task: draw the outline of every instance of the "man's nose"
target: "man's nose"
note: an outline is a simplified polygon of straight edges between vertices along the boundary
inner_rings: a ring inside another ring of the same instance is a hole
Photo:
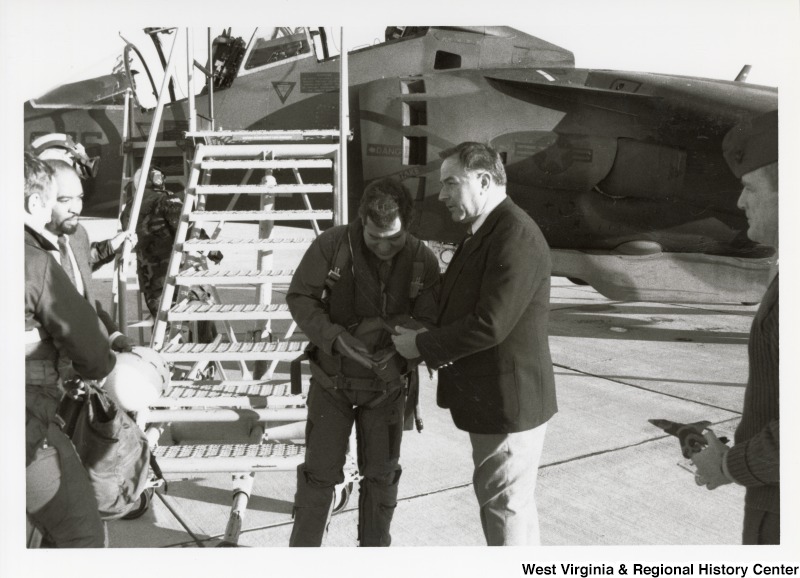
[[[442,187],[439,192],[438,196],[438,200],[440,201],[444,201],[448,197],[446,191],[444,187]]]
[[[742,210],[745,210],[746,198],[746,193],[747,189],[743,188],[738,198],[737,203],[737,207]]]

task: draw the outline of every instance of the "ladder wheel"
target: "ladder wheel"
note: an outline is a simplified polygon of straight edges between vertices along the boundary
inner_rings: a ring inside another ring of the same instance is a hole
[[[124,520],[131,520],[139,518],[146,513],[150,506],[154,492],[154,488],[147,488],[141,495],[138,502],[135,507],[121,518]]]
[[[335,514],[345,509],[353,490],[353,481],[339,485],[337,485],[335,489],[335,497],[336,501],[334,505],[333,512]]]

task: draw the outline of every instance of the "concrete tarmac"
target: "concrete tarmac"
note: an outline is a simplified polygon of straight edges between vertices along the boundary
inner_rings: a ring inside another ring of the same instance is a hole
[[[548,427],[537,492],[543,546],[653,545],[739,545],[744,489],[730,484],[711,492],[695,485],[692,475],[677,465],[682,461],[678,441],[647,422],[653,417],[685,422],[709,420],[717,434],[731,436],[739,420],[747,374],[747,339],[756,306],[615,302],[562,278],[552,278],[550,341],[555,368],[559,411]],[[400,494],[392,528],[393,547],[484,546],[472,484],[472,467],[468,435],[454,427],[448,412],[435,406],[436,380],[423,371],[421,402],[425,431],[404,433]],[[231,475],[213,474],[170,481],[168,492],[158,490],[148,511],[140,519],[109,524],[110,545],[115,548],[211,547],[218,545],[225,531],[232,499]],[[257,473],[238,545],[253,547],[286,547],[291,530],[295,472]],[[356,546],[357,489],[344,510],[332,518],[325,545],[331,547]],[[103,268],[96,276],[97,291],[109,291],[110,268]],[[97,222],[89,229],[93,239],[111,235],[109,225]],[[222,265],[235,269],[240,256],[226,256]]]

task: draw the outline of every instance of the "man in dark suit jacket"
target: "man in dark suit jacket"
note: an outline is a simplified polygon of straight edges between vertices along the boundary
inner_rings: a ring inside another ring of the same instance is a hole
[[[56,202],[52,212],[51,220],[46,226],[46,232],[53,236],[52,241],[59,249],[58,260],[81,295],[83,295],[96,310],[110,337],[112,348],[117,351],[129,351],[133,344],[125,335],[119,332],[115,323],[93,298],[90,287],[92,272],[113,259],[117,251],[121,250],[126,233],[120,233],[111,239],[99,242],[91,243],[84,227],[78,222],[83,206],[83,189],[79,174],[67,161],[55,159],[49,159],[44,161],[54,170],[57,187]]]
[[[547,422],[557,411],[554,378],[547,334],[551,265],[549,247],[536,223],[505,194],[506,174],[499,154],[487,145],[467,142],[442,154],[440,201],[445,203],[454,221],[469,225],[468,237],[458,248],[444,276],[440,302],[438,329],[417,332],[400,328],[394,344],[408,358],[422,357],[429,368],[438,369],[437,403],[449,409],[457,427],[470,433],[475,468],[473,480],[487,545],[535,545],[539,543],[538,517],[534,497],[535,486]]]

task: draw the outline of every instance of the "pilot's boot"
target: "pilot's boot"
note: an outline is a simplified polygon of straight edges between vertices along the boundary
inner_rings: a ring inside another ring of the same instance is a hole
[[[360,546],[374,547],[379,546],[389,547],[391,543],[390,527],[393,515],[397,502],[398,485],[401,473],[400,468],[390,475],[388,481],[364,478],[360,483],[358,540]]]
[[[294,523],[289,543],[289,547],[317,547],[321,546],[330,521],[334,503],[335,485],[325,486],[319,485],[309,480],[303,465],[299,465],[297,475],[297,489],[295,497],[294,514]]]

